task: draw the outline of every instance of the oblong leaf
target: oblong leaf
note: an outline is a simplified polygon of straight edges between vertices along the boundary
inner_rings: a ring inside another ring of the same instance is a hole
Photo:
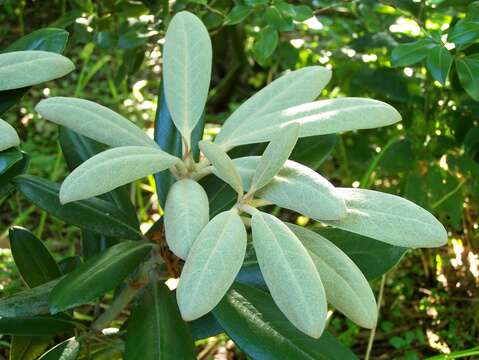
[[[278,174],[271,181],[268,185],[256,193],[257,197],[270,201],[281,207],[296,211],[306,216],[316,219],[337,219],[346,214],[346,206],[344,201],[340,195],[336,191],[333,185],[319,174],[308,168],[298,163],[288,160]],[[244,188],[248,190],[250,188],[251,180],[260,158],[258,156],[242,157],[233,160],[242,178]]]
[[[313,101],[317,98],[326,84],[330,81],[332,74],[330,70],[320,66],[310,66],[294,71],[288,73],[269,84],[246,101],[237,109],[233,113],[225,122],[221,131],[216,138],[215,142],[225,148],[229,148],[230,141],[234,142],[235,137],[239,134],[245,132],[243,128],[247,119],[257,119],[268,114]]]
[[[8,123],[0,118],[0,151],[2,151],[12,147],[16,147],[20,145],[20,140],[17,133],[13,127]]]
[[[38,316],[34,317],[16,317],[14,318],[0,317],[0,334],[5,335],[28,336],[44,336],[55,335],[59,333],[69,332],[74,328],[74,324],[72,322],[62,318],[47,316]]]
[[[194,181],[189,179],[183,179],[174,183],[170,190],[166,201],[164,219],[166,240],[169,247],[174,254],[183,259],[186,259],[191,248],[198,236],[209,220],[209,204],[207,195],[201,185]]]
[[[114,288],[140,264],[152,249],[152,243],[128,241],[124,241],[89,259],[64,277],[54,288],[49,296],[49,308],[51,313],[57,313],[86,303]]]
[[[292,123],[280,129],[276,135],[273,138],[266,148],[258,163],[251,182],[250,191],[256,191],[262,188],[270,182],[275,175],[279,172],[290,155],[298,139],[300,127],[298,123]]]
[[[44,244],[32,233],[26,229],[19,227],[12,227],[9,232],[10,245],[15,263],[23,279],[29,287],[34,287],[55,279],[61,276],[61,272],[54,258]]]
[[[377,306],[374,295],[368,282],[360,270],[348,256],[332,243],[322,236],[312,231],[293,224],[287,224],[308,251],[318,271],[325,290],[328,302],[353,321],[362,327],[373,328],[376,324],[378,315]]]
[[[57,345],[41,356],[38,360],[75,360],[79,354],[80,348],[80,344],[74,336],[64,341]]]
[[[286,317],[290,320],[293,325],[306,334],[314,338],[319,338],[326,324],[327,306],[325,292],[319,275],[312,260],[307,251],[295,235],[287,226],[274,216],[258,211],[252,216],[252,225],[253,243],[261,270],[266,283],[275,302]]]
[[[94,232],[122,239],[143,239],[142,234],[138,229],[130,225],[130,223],[123,212],[109,202],[97,198],[93,198],[64,205],[61,205],[59,199],[60,188],[59,184],[50,181],[42,178],[28,175],[16,176],[13,181],[22,194],[36,205],[50,214],[61,219],[66,222]]]
[[[0,54],[0,90],[10,90],[34,85],[61,77],[69,73],[74,70],[74,64],[67,58],[61,55],[52,52],[40,51],[17,51]]]
[[[91,101],[70,97],[54,97],[43,100],[35,106],[35,110],[48,120],[71,129],[80,134],[112,147],[127,146],[145,146],[158,148],[158,145],[134,124],[119,114],[106,107]]]
[[[152,282],[142,295],[140,303],[133,311],[129,319],[126,338],[125,351],[125,360],[134,359],[154,360],[161,359],[181,359],[183,360],[196,359],[196,355],[193,338],[187,323],[182,320],[174,294],[163,284],[156,282]]]
[[[60,190],[60,202],[63,204],[92,197],[106,193],[130,182],[169,168],[180,160],[157,148],[153,148],[144,146],[125,146],[107,150],[89,159],[76,168],[64,181]]]
[[[29,336],[12,336],[10,343],[10,354],[9,360],[34,360],[38,358],[45,350],[49,345],[51,341],[51,337]]]
[[[1,175],[8,172],[14,165],[21,161],[23,157],[23,155],[21,151],[15,148],[11,148],[7,150],[5,150],[0,152],[0,175]]]
[[[217,307],[212,311],[215,317],[233,341],[253,359],[270,360],[284,359],[305,360],[355,360],[359,359],[349,349],[330,333],[326,330],[319,339],[314,339],[304,334],[294,327],[283,315],[269,294],[251,286],[235,283]]]
[[[394,66],[399,67],[412,65],[417,63],[423,60],[427,56],[428,50],[436,45],[436,43],[430,39],[420,39],[420,40],[404,44],[400,44],[393,49],[391,57],[392,62]]]
[[[165,85],[165,94],[168,107],[175,125],[189,144],[191,133],[201,116],[206,102],[211,79],[212,51],[211,41],[207,30],[199,18],[189,12],[183,11],[176,14],[170,22],[165,38],[165,43],[163,53],[163,77]]]
[[[401,259],[407,250],[407,248],[395,246],[360,235],[339,229],[330,227],[321,227],[317,232],[326,238],[342,250],[359,268],[368,280],[374,279],[384,274],[394,267]]]
[[[470,21],[466,19],[461,19],[463,20],[458,21],[456,25],[449,31],[448,36],[448,42],[452,42],[458,45],[467,45],[477,40],[479,33],[479,21]]]
[[[220,213],[211,220],[202,231],[193,245],[182,272],[177,290],[177,299],[183,320],[189,321],[199,318],[213,309],[219,302],[233,282],[242,264],[246,249],[247,237],[244,225],[236,210],[231,210]]]
[[[479,101],[479,81],[476,75],[479,71],[479,56],[470,56],[463,58],[457,58],[455,64],[456,62],[456,70],[461,84],[465,90],[475,101]]]
[[[348,188],[337,188],[338,193],[342,196],[346,203],[347,209],[347,215],[338,220],[329,220],[323,222],[335,227],[362,235],[397,246],[414,248],[423,247],[437,247],[446,244],[448,237],[446,229],[434,216],[424,209],[410,201],[394,195],[371,190]]]
[[[225,153],[221,147],[213,143],[206,141],[201,141],[199,144],[200,149],[216,169],[216,172],[220,178],[231,186],[239,195],[243,195],[243,187],[242,183],[241,178],[232,161],[230,157]]]
[[[48,314],[48,297],[53,288],[59,282],[59,278],[33,288],[21,291],[11,296],[0,299],[0,317],[6,317],[10,318],[19,317],[30,317],[43,314]]]
[[[438,45],[430,50],[429,49],[426,63],[429,70],[433,78],[438,81],[442,84],[445,84],[453,61],[453,57],[447,49],[442,46]]]
[[[247,118],[242,121],[241,126],[234,136],[225,143],[220,143],[224,149],[228,150],[234,146],[269,141],[276,135],[282,126],[291,122],[298,122],[301,126],[299,137],[330,134],[347,131],[380,127],[393,124],[401,120],[401,116],[392,106],[377,100],[362,98],[336,98],[338,99],[322,100],[305,104],[266,114],[260,117]]]

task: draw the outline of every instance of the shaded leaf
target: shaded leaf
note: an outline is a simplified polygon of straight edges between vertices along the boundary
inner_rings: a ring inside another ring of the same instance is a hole
[[[414,42],[404,44],[400,44],[393,49],[391,57],[392,62],[394,66],[399,67],[407,66],[415,64],[426,58],[428,50],[436,46],[436,43],[430,39],[422,39]]]
[[[74,336],[62,342],[51,349],[40,357],[39,360],[75,360],[79,353],[80,348],[80,344]]]
[[[429,70],[433,78],[442,84],[445,84],[453,61],[453,57],[445,47],[437,45],[436,47],[429,49],[426,63]]]
[[[479,101],[479,80],[478,76],[479,72],[479,57],[468,57],[460,59],[456,59],[456,70],[460,81],[463,87],[466,91],[475,101]]]

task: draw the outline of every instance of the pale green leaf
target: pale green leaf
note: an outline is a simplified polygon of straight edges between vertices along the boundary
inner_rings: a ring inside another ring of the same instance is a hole
[[[200,141],[199,146],[204,155],[205,155],[215,168],[216,172],[220,178],[231,186],[239,195],[243,195],[243,188],[241,178],[232,161],[230,157],[225,153],[221,147],[213,143],[206,141]]]
[[[319,338],[324,329],[326,322],[327,306],[325,292],[320,277],[312,260],[307,251],[291,230],[278,219],[269,214],[258,211],[252,216],[252,225],[253,243],[261,270],[266,283],[275,302],[291,323],[304,333],[314,338]]]
[[[0,54],[0,91],[20,88],[38,84],[64,76],[74,70],[74,64],[67,58],[57,53],[42,51],[14,51]]]
[[[192,247],[183,269],[177,290],[177,300],[183,319],[189,321],[199,318],[213,309],[220,301],[233,282],[242,265],[246,249],[247,237],[244,225],[236,210],[229,210],[221,213],[214,217],[202,231]]]
[[[237,134],[243,134],[244,121],[251,121],[272,113],[315,100],[319,95],[321,91],[331,78],[331,71],[323,67],[317,66],[311,66],[290,72],[274,81],[243,103],[226,121],[221,131],[214,141],[228,150],[230,142],[233,144]]]
[[[2,151],[12,147],[16,147],[20,145],[20,140],[15,130],[10,124],[5,121],[1,119],[0,120],[0,151]]]
[[[174,123],[184,138],[189,142],[191,132],[202,115],[207,98],[211,78],[212,56],[212,49],[210,37],[206,28],[199,18],[189,12],[183,11],[175,15],[168,26],[163,53],[163,73],[166,101]]]
[[[338,220],[324,221],[325,223],[338,228],[376,239],[383,242],[398,246],[415,248],[426,247],[438,247],[447,243],[447,232],[444,227],[434,216],[424,209],[410,201],[394,195],[370,190],[349,188],[337,188],[338,193],[342,196],[346,203],[347,209],[347,215]]]
[[[335,190],[334,186],[327,180],[319,174],[307,167],[294,161],[288,160],[276,176],[272,179],[270,183],[256,193],[257,197],[267,200],[281,207],[296,211],[306,216],[320,220],[324,219],[335,220],[346,214],[346,207],[343,199]],[[260,160],[260,156],[252,156],[234,159],[233,161],[242,178],[243,184],[247,191],[250,187],[254,172]]]
[[[53,97],[42,101],[36,106],[36,110],[45,118],[57,124],[71,129],[80,134],[112,147],[127,146],[146,146],[158,148],[157,144],[135,125],[124,117],[108,108],[91,101],[77,98],[61,97]]]
[[[336,98],[338,99],[322,100],[297,106],[271,113],[258,117],[250,117],[242,119],[241,125],[235,133],[234,137],[227,139],[227,143],[220,143],[225,150],[240,145],[269,141],[274,137],[282,126],[291,122],[298,122],[301,126],[299,137],[322,135],[354,130],[375,128],[393,124],[401,120],[401,116],[392,106],[377,100],[362,98]]]
[[[209,220],[209,205],[208,198],[204,189],[195,181],[188,179],[184,179],[176,182],[171,187],[166,200],[165,207],[164,221],[166,240],[171,251],[180,258],[186,259],[191,247],[198,236]]]
[[[299,124],[295,123],[292,123],[281,128],[268,145],[258,163],[252,180],[250,190],[255,192],[269,183],[275,175],[279,172],[290,155],[297,141],[300,128]]]
[[[143,146],[126,146],[107,150],[92,157],[79,166],[66,178],[61,187],[60,192],[60,200],[62,204],[92,197],[108,192],[116,188],[129,183],[133,181],[169,168],[179,161],[179,159],[159,149]]]
[[[325,238],[317,233],[299,226],[291,224],[287,224],[308,251],[320,275],[326,294],[327,300],[330,303],[350,319],[362,327],[371,328],[375,326],[378,317],[377,306],[373,293],[366,278],[355,264],[341,249]]]

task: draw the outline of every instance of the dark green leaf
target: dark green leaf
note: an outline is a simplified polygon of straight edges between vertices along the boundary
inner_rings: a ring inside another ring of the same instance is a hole
[[[253,287],[235,283],[220,303],[213,311],[214,316],[234,342],[252,358],[264,360],[291,359],[340,360],[357,359],[354,354],[327,331],[318,339],[311,338],[297,330],[284,316],[277,307],[269,294]]]
[[[74,324],[70,321],[58,317],[44,316],[37,316],[35,317],[17,317],[13,318],[3,317],[0,318],[0,334],[7,335],[30,336],[47,336],[67,332],[74,328]]]
[[[38,239],[35,235],[26,229],[19,227],[14,227],[9,230],[10,245],[15,263],[23,279],[27,284],[31,288],[35,287],[55,279],[61,276],[60,270],[55,260],[42,241]]]
[[[21,173],[25,172],[29,164],[29,157],[26,153],[22,152],[22,159],[11,166],[5,173],[0,175],[0,199],[6,195],[15,187],[10,183],[12,179],[16,176],[21,174]]]
[[[430,39],[422,39],[417,41],[396,46],[393,51],[391,57],[393,65],[397,67],[407,66],[415,64],[426,58],[429,49],[435,47],[437,44]]]
[[[78,166],[90,158],[104,150],[104,149],[100,144],[69,129],[64,127],[59,127],[59,140],[66,162],[71,172],[73,170]],[[127,191],[123,186],[101,196],[102,199],[109,201],[116,206],[126,214],[131,226],[139,229],[139,224],[135,208],[134,207],[130,200]]]
[[[38,177],[26,175],[15,177],[14,183],[22,193],[25,196],[36,205],[53,216],[57,217],[66,222],[98,233],[113,237],[132,239],[142,239],[141,233],[130,225],[128,220],[123,212],[108,202],[97,198],[93,198],[69,203],[65,205],[61,205],[59,201],[59,194],[60,186],[56,183]]]
[[[276,6],[270,6],[266,9],[265,16],[267,21],[269,25],[270,25],[276,29],[285,31],[290,30],[291,30],[292,24],[293,26],[291,19],[287,18],[285,18],[283,14],[280,12]]]
[[[142,359],[146,360],[167,359],[196,359],[196,354],[193,339],[187,324],[182,319],[174,295],[163,283],[153,282],[145,291],[138,306],[133,311],[128,324],[125,349],[125,359]]]
[[[23,158],[22,153],[21,151],[15,148],[11,148],[0,152],[0,175],[3,174],[15,164]]]
[[[479,38],[479,22],[475,21],[470,21],[463,19],[458,22],[451,30],[448,35],[448,41],[454,43],[459,46],[465,46],[471,44]]]
[[[51,337],[42,337],[34,336],[36,337],[20,336],[14,336],[11,338],[10,349],[10,360],[30,360],[37,359],[44,351],[48,346],[51,341]]]
[[[475,101],[479,101],[479,58],[469,57],[460,59],[456,59],[456,70],[460,81],[462,85],[465,90]]]
[[[192,334],[194,340],[198,340],[210,337],[215,336],[223,332],[223,330],[211,312],[198,319],[188,323],[190,326]]]
[[[224,25],[235,25],[242,22],[243,21],[247,18],[252,11],[251,7],[243,5],[235,5],[232,9],[227,16],[225,20]]]
[[[71,256],[65,258],[58,262],[58,265],[62,274],[66,274],[69,273],[79,266],[82,262],[80,257],[78,256]]]
[[[80,343],[73,337],[66,340],[57,345],[41,356],[38,360],[73,360],[77,358],[80,348]]]
[[[380,169],[386,172],[394,174],[400,172],[405,172],[411,170],[414,166],[414,160],[416,159],[416,155],[412,147],[412,143],[410,139],[405,138],[396,141],[387,148],[388,149],[384,148],[384,152],[379,162]]]
[[[363,236],[342,230],[333,228],[323,228],[317,232],[332,242],[351,258],[360,269],[369,281],[384,274],[397,264],[408,249],[391,245]]]
[[[6,52],[28,50],[38,50],[62,53],[64,50],[68,40],[69,33],[63,29],[51,28],[45,28],[33,32],[21,38],[12,44],[5,50]],[[29,87],[11,90],[0,91],[0,116],[20,100],[23,95],[31,88]]]
[[[433,48],[429,49],[428,55],[426,64],[433,78],[443,84],[446,82],[448,75],[450,69],[453,61],[453,57],[447,49],[442,46],[438,45]]]
[[[59,279],[54,280],[34,288],[21,291],[9,297],[0,299],[0,317],[27,317],[44,314],[48,314],[48,297],[50,293],[59,281]]]
[[[275,4],[276,6],[282,14],[283,16],[287,17],[292,18],[296,15],[295,8],[294,6],[284,1],[276,1]]]
[[[325,135],[300,138],[296,144],[290,157],[290,159],[312,168],[313,170],[317,170],[320,166],[328,157],[336,145],[336,134]]]
[[[296,5],[298,6],[294,6],[295,16],[294,15],[294,20],[299,21],[304,21],[314,16],[313,10],[312,10],[310,6],[306,5]]]
[[[83,230],[81,236],[81,250],[83,259],[86,260],[90,258],[112,246],[118,243],[116,239],[92,232],[93,231]]]
[[[106,250],[90,259],[65,276],[54,288],[49,297],[49,307],[51,313],[55,313],[87,303],[91,301],[120,284],[129,274],[133,272],[149,253],[152,247],[152,243],[147,243],[131,241],[124,241]]]
[[[262,63],[272,55],[278,44],[279,40],[278,32],[270,26],[266,26],[259,32],[256,38],[255,43],[253,47],[253,52],[258,62]]]

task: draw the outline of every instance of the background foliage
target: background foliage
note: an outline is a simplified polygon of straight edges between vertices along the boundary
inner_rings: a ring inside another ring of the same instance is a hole
[[[25,151],[33,153],[29,173],[58,181],[68,173],[57,140],[57,128],[39,117],[32,109],[39,99],[50,96],[77,96],[93,100],[120,112],[152,133],[161,77],[161,46],[166,26],[174,13],[186,8],[200,16],[208,28],[213,42],[213,77],[206,117],[206,136],[214,135],[225,117],[245,99],[286,70],[319,63],[333,69],[333,79],[323,92],[322,97],[355,96],[376,98],[392,104],[404,117],[398,126],[323,137],[321,141],[301,140],[292,157],[320,171],[337,185],[367,187],[405,196],[437,215],[450,231],[450,246],[437,250],[408,251],[399,266],[389,273],[385,281],[382,309],[372,354],[373,359],[415,359],[477,347],[478,334],[477,301],[478,262],[479,138],[479,44],[479,6],[476,2],[455,0],[402,1],[286,1],[248,0],[235,3],[223,0],[157,1],[94,1],[70,0],[28,1],[0,0],[0,49],[5,49],[15,40],[37,29],[50,26],[66,29],[70,34],[65,54],[75,62],[77,70],[63,79],[32,89],[19,105],[1,116],[19,131]],[[9,252],[6,229],[13,224],[31,228],[54,252],[56,260],[73,255],[79,246],[79,229],[70,227],[32,206],[18,193],[0,200],[1,289],[4,296],[24,286],[12,270],[14,266]],[[139,213],[143,231],[157,219],[158,205],[152,179],[131,186],[131,196]],[[358,354],[365,354],[369,333],[335,313],[331,321],[333,333]],[[222,336],[198,344],[199,357],[245,358],[231,341]],[[303,225],[309,220],[284,211],[281,217]],[[4,335],[0,340],[4,355],[8,352],[10,339]],[[86,309],[84,316],[92,316],[95,309]]]

